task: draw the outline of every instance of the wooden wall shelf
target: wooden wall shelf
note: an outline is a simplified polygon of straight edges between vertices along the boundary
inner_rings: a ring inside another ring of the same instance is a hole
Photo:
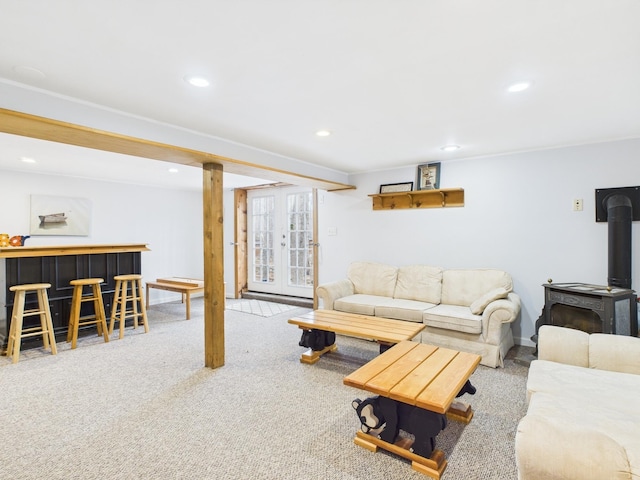
[[[406,192],[398,192],[368,195],[372,198],[373,206],[373,210],[409,209],[412,208],[431,208],[460,207],[464,206],[464,188],[449,188],[447,189],[442,189],[422,190]]]

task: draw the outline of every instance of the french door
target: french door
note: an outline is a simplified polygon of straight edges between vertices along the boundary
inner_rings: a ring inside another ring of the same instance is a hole
[[[311,189],[300,187],[284,187],[250,190],[247,197],[248,233],[248,288],[252,291],[312,298],[314,273],[313,254],[314,247],[313,236],[313,195]]]

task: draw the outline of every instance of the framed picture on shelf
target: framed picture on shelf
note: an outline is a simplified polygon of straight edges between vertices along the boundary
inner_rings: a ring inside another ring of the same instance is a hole
[[[413,182],[401,182],[403,183],[384,184],[380,186],[380,193],[408,192],[412,191],[413,187]]]
[[[417,168],[417,190],[439,189],[440,185],[440,162],[436,163],[430,163],[419,165]]]

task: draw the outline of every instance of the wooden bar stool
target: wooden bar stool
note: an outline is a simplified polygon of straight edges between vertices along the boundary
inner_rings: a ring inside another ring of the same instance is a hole
[[[105,281],[101,278],[88,278],[84,279],[76,279],[69,282],[74,287],[73,292],[71,309],[67,337],[67,342],[71,342],[71,349],[75,349],[77,344],[78,331],[80,326],[95,324],[97,328],[98,335],[103,335],[105,342],[109,342],[109,337],[105,314],[102,294],[100,284]],[[80,316],[82,303],[93,301],[94,313],[90,315]],[[90,286],[91,290],[89,294],[84,294],[84,286]]]
[[[7,351],[7,357],[12,357],[12,363],[17,363],[19,359],[21,343],[22,338],[31,336],[42,335],[43,343],[45,349],[51,349],[51,353],[55,355],[57,351],[47,292],[47,290],[52,285],[48,283],[41,283],[39,284],[29,284],[12,286],[8,289],[15,293]],[[25,310],[25,302],[26,294],[36,292],[38,303],[38,308]],[[40,326],[23,328],[24,317],[38,315],[40,318]]]
[[[122,339],[124,335],[125,322],[127,318],[133,318],[134,329],[138,327],[138,319],[140,318],[146,334],[149,331],[145,304],[142,297],[142,276],[138,274],[130,274],[128,275],[118,275],[113,278],[116,280],[115,293],[110,320],[109,331],[110,336],[113,332],[115,322],[119,320],[119,338]],[[131,301],[131,308],[127,309],[127,302]]]

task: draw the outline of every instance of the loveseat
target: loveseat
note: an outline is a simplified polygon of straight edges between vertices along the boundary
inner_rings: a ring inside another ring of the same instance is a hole
[[[503,359],[510,348],[514,345],[511,324],[519,315],[521,304],[519,296],[513,292],[511,275],[503,271],[492,269],[455,269],[445,270],[439,267],[426,265],[396,266],[370,262],[352,262],[348,268],[347,278],[318,286],[317,293],[321,308],[351,313],[424,323],[427,327],[413,340],[481,355],[483,365],[492,367],[503,366]]]
[[[527,382],[528,411],[519,424],[516,435],[516,456],[519,480],[550,480],[558,479],[595,480],[640,479],[640,410],[637,405],[640,394],[640,338],[607,334],[591,334],[578,330],[546,325],[539,328],[538,347],[538,359],[531,362]]]

